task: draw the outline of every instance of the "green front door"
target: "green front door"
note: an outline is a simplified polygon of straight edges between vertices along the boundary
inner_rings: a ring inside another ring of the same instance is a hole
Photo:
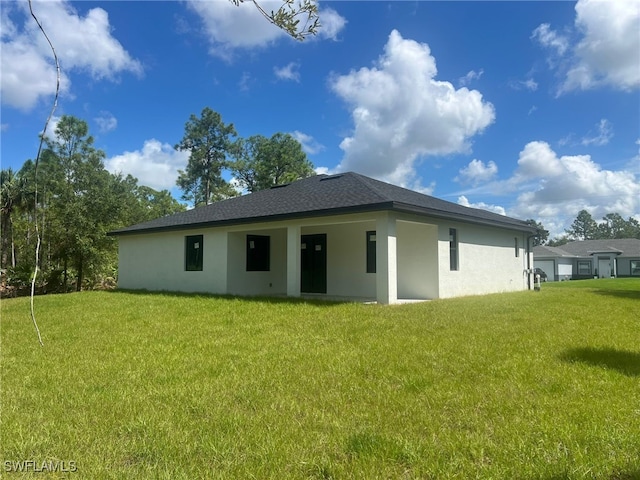
[[[302,235],[301,240],[301,293],[326,293],[327,289],[327,264],[326,241],[326,234],[316,234],[312,235]]]

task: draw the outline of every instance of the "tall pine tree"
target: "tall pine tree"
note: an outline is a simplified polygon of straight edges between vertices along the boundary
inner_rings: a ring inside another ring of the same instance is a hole
[[[184,171],[180,170],[177,184],[183,192],[182,199],[192,202],[194,206],[207,205],[213,202],[237,195],[237,193],[227,181],[223,178],[222,173],[229,165],[229,157],[233,149],[232,137],[237,135],[233,124],[225,125],[220,114],[206,107],[199,118],[192,114],[185,126],[184,138],[174,147],[178,150],[190,152],[187,166]]]

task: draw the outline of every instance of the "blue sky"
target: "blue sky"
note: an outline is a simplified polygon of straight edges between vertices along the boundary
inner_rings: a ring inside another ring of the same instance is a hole
[[[640,0],[581,0],[577,2],[402,2],[328,1],[319,3],[322,27],[316,37],[298,43],[265,21],[251,3],[236,7],[226,0],[174,2],[74,2],[58,1],[34,2],[34,9],[56,48],[62,67],[62,91],[56,115],[70,114],[88,121],[97,147],[105,150],[107,169],[135,175],[141,184],[170,189],[179,198],[174,180],[187,161],[185,153],[172,150],[183,136],[185,121],[209,106],[244,137],[289,132],[300,140],[319,172],[354,171],[454,202],[542,222],[553,236],[562,234],[582,208],[598,219],[609,212],[640,218]],[[28,13],[27,2],[2,1],[1,167],[19,169],[25,160],[36,156],[38,137],[53,101],[55,73],[49,49]],[[268,11],[279,3],[261,2]]]

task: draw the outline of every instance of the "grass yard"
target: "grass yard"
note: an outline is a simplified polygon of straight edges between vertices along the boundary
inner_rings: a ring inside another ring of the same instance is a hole
[[[8,478],[165,479],[406,478],[443,479],[640,479],[640,279],[606,279],[544,284],[541,290],[390,306],[120,292],[94,292],[36,297],[37,315],[45,346],[40,348],[29,317],[28,297],[1,301],[0,476]],[[75,472],[7,472],[31,460],[38,467],[72,466]]]

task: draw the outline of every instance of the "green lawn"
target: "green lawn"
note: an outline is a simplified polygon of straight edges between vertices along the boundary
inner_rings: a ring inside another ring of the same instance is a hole
[[[640,479],[640,279],[609,279],[543,284],[542,290],[391,306],[119,292],[93,292],[37,297],[35,304],[45,346],[40,348],[30,320],[27,297],[1,301],[0,477],[105,479],[110,478],[223,479],[343,478]],[[7,473],[13,462],[73,462],[76,473]]]

